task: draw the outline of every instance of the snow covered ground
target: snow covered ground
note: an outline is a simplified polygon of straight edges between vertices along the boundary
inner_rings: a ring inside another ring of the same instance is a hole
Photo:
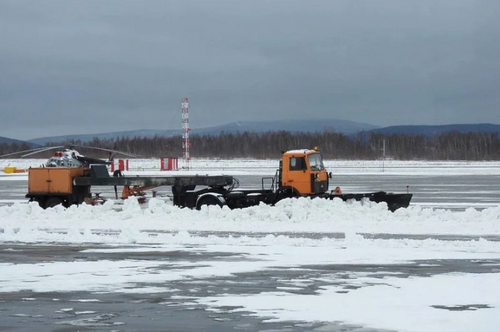
[[[29,290],[35,293],[85,291],[91,293],[171,293],[170,298],[189,299],[181,306],[200,305],[210,312],[251,314],[268,322],[332,322],[399,331],[497,331],[500,320],[500,194],[496,203],[490,201],[485,208],[477,209],[462,205],[463,209],[453,210],[416,204],[392,213],[382,204],[301,199],[281,201],[275,208],[266,205],[240,210],[210,207],[197,211],[176,208],[166,199],[151,199],[147,206],[140,206],[135,199],[126,200],[117,210],[117,202],[109,201],[102,206],[77,206],[43,210],[33,203],[18,202],[0,207],[0,244],[4,255],[34,244],[57,247],[79,244],[83,252],[130,255],[178,251],[195,254],[226,253],[229,259],[206,259],[202,264],[187,259],[169,263],[169,269],[164,269],[165,262],[160,260],[119,259],[29,262],[0,262],[0,292],[14,293]],[[418,182],[453,176],[454,181],[484,179],[491,187],[470,186],[470,191],[498,194],[500,162],[476,162],[327,161],[325,166],[336,175],[374,176],[382,179],[381,184],[399,176],[413,177]],[[305,277],[280,277],[280,286],[253,292],[234,293],[229,290],[203,295],[194,292],[189,298],[176,294],[173,285],[180,280],[216,282],[228,278],[235,283],[250,282],[239,278],[243,274],[276,270],[298,273]],[[192,160],[192,169],[181,174],[220,174],[254,176],[274,175],[276,160],[262,161]],[[130,174],[168,174],[157,170],[157,160],[130,161]],[[0,160],[0,169],[9,165],[21,168],[42,164],[40,160]],[[26,174],[0,175],[0,183],[5,185],[26,178]],[[437,184],[440,195],[447,196],[454,188]]]

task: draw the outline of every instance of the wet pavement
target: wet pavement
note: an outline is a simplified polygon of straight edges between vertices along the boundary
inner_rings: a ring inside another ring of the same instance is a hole
[[[244,311],[233,312],[236,307],[220,307],[216,310],[197,303],[192,299],[223,294],[258,294],[264,292],[288,291],[297,294],[316,294],[322,287],[336,285],[348,291],[353,289],[352,278],[353,273],[375,278],[394,277],[426,277],[450,272],[471,273],[498,273],[499,260],[427,260],[400,264],[379,265],[371,264],[352,265],[338,264],[298,266],[293,269],[283,268],[273,268],[255,272],[239,273],[226,277],[174,280],[166,280],[164,284],[156,282],[150,286],[168,286],[169,292],[142,293],[98,292],[34,292],[30,291],[10,292],[0,292],[0,331],[50,331],[55,332],[90,331],[279,331],[349,331],[367,332],[383,331],[338,323],[310,323],[297,321],[271,323]],[[88,252],[87,249],[103,249],[107,247],[95,246],[90,247],[39,245],[8,245],[0,245],[0,261],[6,263],[30,263],[86,261],[111,261],[128,260],[165,262],[157,268],[169,269],[175,261],[188,261],[202,265],[205,261],[242,259],[239,254],[177,250],[169,252]],[[478,310],[487,308],[487,304],[476,303],[474,308],[467,306],[462,307],[438,308],[444,310]],[[297,287],[297,281],[303,282],[302,287]]]
[[[59,292],[5,291],[0,288],[0,331],[72,332],[77,331],[266,331],[345,331],[368,332],[385,331],[341,323],[291,321],[287,322],[268,322],[245,311],[234,311],[235,307],[210,308],[192,300],[224,294],[258,294],[264,292],[284,291],[303,294],[316,294],[322,287],[334,285],[344,287],[346,292],[355,287],[349,280],[352,273],[359,273],[376,278],[387,276],[405,278],[414,276],[425,277],[452,272],[463,273],[499,273],[500,260],[438,260],[416,261],[405,264],[311,265],[293,268],[273,268],[255,272],[239,273],[224,277],[191,278],[179,280],[165,280],[164,284],[156,282],[149,286],[169,288],[169,292],[139,293],[83,291]],[[83,261],[88,262],[133,260],[163,262],[158,268],[169,270],[174,262],[185,261],[201,265],[207,261],[229,261],[243,258],[238,254],[185,250],[177,250],[169,252],[142,251],[122,253],[116,252],[88,252],[87,249],[101,249],[110,248],[96,244],[87,246],[15,244],[3,243],[0,247],[0,262],[16,264]],[[470,206],[481,208],[498,205],[498,177],[493,181],[489,176],[476,176],[460,177],[456,176],[418,177],[392,176],[390,184],[402,190],[408,185],[415,195],[412,204],[426,206],[464,209]],[[24,195],[27,189],[26,180],[2,182],[0,190],[0,204],[25,201]],[[437,239],[446,241],[463,240],[478,240],[475,236],[458,236],[367,234],[365,238],[380,238]],[[351,176],[340,185],[354,189],[368,185],[367,190],[392,190],[380,186],[384,184],[384,179],[374,181],[364,176]],[[265,236],[266,233],[241,234],[237,232],[192,232],[192,236]],[[436,307],[437,310],[483,310],[488,308],[487,304],[477,303],[458,307]],[[343,238],[344,233],[300,233],[301,237],[314,239],[318,236],[339,239]],[[242,176],[240,182],[259,186],[261,177]],[[302,287],[296,287],[296,280],[304,281]],[[488,240],[499,241],[498,236],[491,236]],[[287,236],[293,237],[298,234],[282,232]],[[168,187],[163,190],[168,195]]]
[[[323,274],[345,273],[347,266],[309,266],[303,271],[283,269],[274,269],[252,273],[243,273],[228,277],[224,277],[165,281],[165,286],[173,290],[168,292],[143,293],[69,292],[34,292],[30,291],[10,292],[0,292],[0,331],[51,331],[56,332],[85,331],[257,331],[381,331],[352,325],[316,322],[312,323],[301,322],[269,323],[244,311],[232,312],[235,307],[222,307],[215,310],[193,302],[193,298],[212,296],[219,294],[256,294],[267,291],[276,291],[290,286],[289,280],[299,280],[312,281],[307,287],[295,291],[304,294],[315,294],[326,282],[314,282],[315,279],[321,279]],[[6,263],[30,263],[86,261],[142,260],[167,262],[188,261],[201,264],[205,261],[241,259],[241,255],[234,255],[226,253],[181,251],[163,252],[105,253],[85,252],[89,247],[38,245],[12,245],[0,245],[0,261]],[[364,266],[363,270],[372,270],[374,266]],[[150,286],[158,287],[163,285],[155,283]],[[163,264],[162,268],[169,268],[169,264]],[[97,246],[92,249],[106,248]]]

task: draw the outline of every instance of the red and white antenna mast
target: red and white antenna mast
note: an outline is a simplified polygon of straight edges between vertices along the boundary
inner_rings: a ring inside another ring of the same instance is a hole
[[[182,111],[182,140],[183,156],[185,167],[186,169],[190,169],[190,154],[189,150],[191,144],[189,140],[189,134],[190,130],[189,125],[189,107],[188,98],[183,98],[181,103]]]

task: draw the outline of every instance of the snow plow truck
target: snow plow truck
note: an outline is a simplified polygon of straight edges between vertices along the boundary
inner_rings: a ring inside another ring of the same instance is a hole
[[[325,169],[322,157],[317,149],[303,149],[284,152],[274,176],[262,177],[262,189],[251,189],[239,190],[239,181],[232,176],[223,175],[213,176],[124,176],[118,171],[111,176],[106,165],[89,165],[89,167],[46,167],[29,169],[29,185],[27,197],[31,201],[37,201],[42,208],[48,208],[60,204],[68,207],[74,204],[95,203],[96,199],[91,192],[91,186],[114,186],[117,199],[117,186],[123,186],[121,198],[125,199],[131,196],[144,196],[145,190],[161,186],[171,186],[174,206],[200,209],[204,205],[226,206],[232,209],[249,207],[261,204],[273,205],[283,199],[289,198],[306,197],[326,199],[358,200],[367,200],[379,203],[385,202],[391,211],[408,207],[413,195],[409,193],[389,193],[382,191],[363,193],[343,193],[338,187],[333,190],[329,189],[332,174]]]

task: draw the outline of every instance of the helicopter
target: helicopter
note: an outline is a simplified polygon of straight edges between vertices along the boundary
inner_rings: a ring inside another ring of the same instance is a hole
[[[22,154],[24,154],[19,157],[23,158],[51,150],[56,150],[43,166],[46,167],[88,167],[93,164],[103,164],[108,165],[112,164],[114,156],[118,154],[124,155],[130,157],[140,157],[137,155],[120,151],[102,148],[87,146],[78,146],[82,148],[99,150],[109,152],[109,156],[108,160],[101,159],[84,156],[75,149],[75,145],[70,145],[68,146],[57,146],[37,148],[28,150],[20,151],[3,155],[0,156],[0,158]]]

